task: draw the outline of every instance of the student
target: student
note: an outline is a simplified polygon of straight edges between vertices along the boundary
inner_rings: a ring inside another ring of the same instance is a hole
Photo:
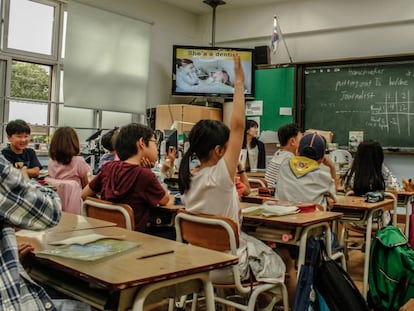
[[[325,154],[326,144],[324,138],[316,133],[307,133],[301,138],[298,148],[297,155],[288,159],[281,163],[280,167],[278,183],[276,189],[278,199],[296,202],[313,202],[321,204],[326,210],[328,207],[328,197],[336,201],[336,173],[334,164]],[[329,168],[329,172],[325,169],[321,167],[321,163]]]
[[[353,190],[355,195],[363,195],[370,191],[382,191],[386,189],[395,189],[394,177],[389,169],[384,165],[384,155],[383,150],[379,142],[372,140],[365,140],[359,144],[350,169],[346,172],[344,179],[344,187],[345,191]]]
[[[266,156],[265,147],[263,143],[257,138],[258,132],[258,123],[253,120],[247,120],[246,122],[245,133],[243,143],[243,149],[247,149],[247,159],[245,167],[247,171],[254,171],[257,169],[266,169]]]
[[[355,195],[361,196],[371,191],[383,191],[387,189],[395,190],[395,179],[388,168],[384,163],[384,155],[383,150],[379,142],[372,140],[365,140],[358,145],[351,167],[345,175],[344,180],[344,190],[347,192],[352,190]],[[392,220],[389,211],[383,213],[381,218],[384,225],[388,224]]]
[[[243,85],[244,79],[239,56],[234,53],[235,71],[235,83],[234,104],[230,122],[231,130],[221,122],[214,120],[201,120],[195,124],[189,135],[190,147],[183,156],[179,171],[179,187],[186,210],[195,213],[202,213],[222,216],[231,218],[241,230],[242,215],[238,197],[234,183],[234,177],[237,171],[239,157],[243,139],[245,118],[245,105],[243,91]],[[247,244],[262,250],[259,256],[264,256],[268,264],[260,271],[256,271],[252,265],[253,274],[259,280],[263,277],[283,282],[286,268],[284,263],[280,257],[262,242],[241,232],[239,254],[239,264],[242,280],[248,280],[250,274],[249,261],[253,262],[259,259],[247,255]],[[233,278],[229,269],[222,269],[212,273],[213,282],[224,283],[232,282]],[[199,160],[201,165],[197,173],[190,172],[190,158],[194,153]],[[288,280],[297,280],[295,276]]]
[[[98,166],[98,171],[100,170],[102,166],[106,163],[114,160],[116,155],[116,152],[114,146],[116,137],[119,131],[119,127],[115,127],[115,128],[109,131],[102,136],[101,140],[101,144],[103,148],[107,150],[107,152],[101,156]]]
[[[249,195],[251,191],[249,182],[248,177],[241,163],[239,163],[237,167],[237,173],[235,179],[235,184],[237,192],[239,196],[240,197]]]
[[[283,126],[279,128],[277,132],[280,145],[280,149],[276,151],[274,155],[266,169],[265,175],[265,179],[269,187],[275,187],[278,179],[280,166],[282,162],[286,159],[293,157],[296,153],[300,140],[302,136],[302,130],[298,125],[294,123],[290,123]]]
[[[91,169],[82,156],[79,156],[80,148],[79,138],[75,130],[71,127],[59,127],[54,133],[51,140],[49,148],[49,152],[48,173],[49,177],[61,180],[73,180],[77,182],[82,190],[88,183],[88,175]]]
[[[2,277],[0,279],[0,310],[23,310],[56,311],[53,300],[48,295],[43,288],[33,281],[24,269],[19,259],[19,250],[22,255],[33,250],[31,246],[18,247],[15,232],[15,228],[34,230],[43,230],[57,225],[61,216],[61,205],[57,193],[33,181],[26,181],[21,171],[12,167],[3,156],[0,156],[0,171],[2,187],[0,189],[1,203],[0,216],[2,225],[0,226],[1,236],[0,250],[2,255],[0,259],[0,268]],[[88,310],[85,305],[80,310]],[[61,310],[69,310],[63,307]]]
[[[27,147],[29,143],[31,130],[28,124],[24,120],[18,119],[8,123],[6,127],[6,132],[10,143],[8,147],[4,148],[2,151],[3,156],[17,168],[26,168],[27,173],[30,178],[35,178],[39,177],[40,170],[43,168],[39,161],[34,150]]]
[[[151,169],[155,164],[158,158],[158,152],[153,130],[147,126],[136,123],[132,123],[121,128],[117,137],[115,145],[115,149],[119,157],[120,161],[116,161],[108,162],[88,185],[83,189],[82,198],[84,199],[88,196],[94,196],[99,193],[101,198],[108,201],[128,204],[134,209],[135,223],[136,231],[146,231],[147,225],[151,209],[160,205],[166,205],[169,201],[169,194],[158,181]],[[169,162],[173,163],[175,158],[173,153],[169,153]]]

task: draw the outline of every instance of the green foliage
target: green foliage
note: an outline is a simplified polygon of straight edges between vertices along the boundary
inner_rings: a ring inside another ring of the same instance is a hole
[[[13,97],[40,100],[49,100],[49,88],[50,78],[48,72],[41,66],[36,64],[19,62],[13,62],[11,76],[11,96]]]

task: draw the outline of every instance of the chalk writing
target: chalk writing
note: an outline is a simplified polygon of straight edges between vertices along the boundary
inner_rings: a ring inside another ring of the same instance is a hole
[[[409,62],[318,67],[305,68],[304,83],[305,94],[304,117],[305,128],[317,128],[334,131],[334,141],[342,145],[347,145],[349,131],[364,131],[364,137],[378,140],[384,147],[409,147],[414,148],[414,129],[411,129],[414,124],[414,61]]]

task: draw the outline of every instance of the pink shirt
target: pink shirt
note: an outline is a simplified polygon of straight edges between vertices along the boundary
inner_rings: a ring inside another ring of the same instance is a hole
[[[69,164],[65,165],[61,164],[54,160],[49,159],[48,168],[48,175],[52,178],[66,180],[73,180],[78,182],[82,188],[81,179],[89,173],[91,169],[82,156],[74,156]]]

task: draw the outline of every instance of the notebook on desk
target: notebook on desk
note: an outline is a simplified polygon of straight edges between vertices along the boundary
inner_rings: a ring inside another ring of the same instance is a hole
[[[102,239],[90,243],[84,244],[68,244],[51,249],[47,249],[40,251],[35,252],[36,256],[50,258],[50,256],[55,256],[72,259],[84,261],[93,261],[111,256],[140,246],[142,243],[130,241],[126,241],[114,239]]]

